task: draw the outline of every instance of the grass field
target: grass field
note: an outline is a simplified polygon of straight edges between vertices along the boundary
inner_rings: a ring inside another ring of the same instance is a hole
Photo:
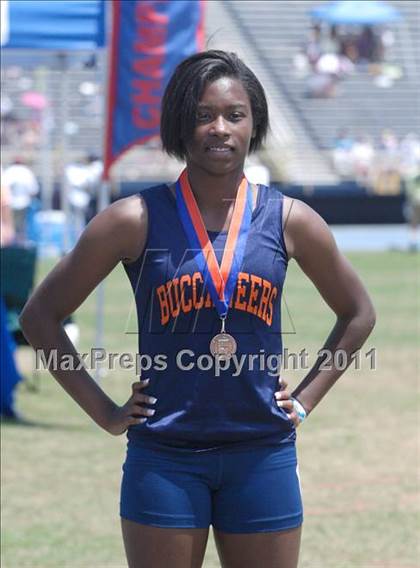
[[[300,568],[399,568],[420,566],[419,533],[419,425],[418,421],[419,373],[420,270],[419,256],[399,253],[359,253],[348,256],[371,292],[378,314],[377,327],[363,350],[361,370],[350,369],[298,432],[298,447],[305,511],[305,518]],[[2,425],[2,568],[121,568],[125,566],[118,515],[120,473],[125,450],[125,437],[112,438],[93,424],[50,377],[43,374],[38,392],[32,392],[23,384],[19,390],[18,407],[25,416],[34,422],[33,426]],[[297,333],[284,335],[285,345],[291,350],[307,349],[312,355],[321,346],[334,320],[310,282],[291,264],[284,297],[291,317],[284,316],[285,329]],[[127,279],[119,267],[108,278],[106,288],[106,349],[136,352],[136,336],[124,334],[131,298]],[[104,377],[102,387],[121,404],[128,396],[133,374],[121,371]],[[82,331],[81,351],[93,345],[95,300],[91,296],[76,315]],[[210,537],[204,567],[219,567],[216,550]],[[377,351],[377,370],[371,370],[364,354],[374,347]],[[292,387],[301,378],[302,373],[288,372],[284,374]],[[28,369],[29,353],[20,353],[20,363]]]

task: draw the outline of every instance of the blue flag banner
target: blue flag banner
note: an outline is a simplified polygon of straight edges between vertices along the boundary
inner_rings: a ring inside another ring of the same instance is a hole
[[[105,45],[105,0],[56,0],[52,1],[6,0],[1,0],[1,40],[2,48],[16,48],[62,50],[91,50]]]
[[[113,0],[112,40],[108,92],[108,108],[104,176],[106,180],[109,176],[109,171],[113,163],[127,150],[135,144],[142,144],[159,134],[160,106],[165,87],[173,71],[180,61],[203,48],[203,0]]]

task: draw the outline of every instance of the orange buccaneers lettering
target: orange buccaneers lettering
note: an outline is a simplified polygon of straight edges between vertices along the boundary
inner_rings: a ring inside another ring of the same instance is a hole
[[[170,319],[178,317],[180,313],[188,313],[192,310],[215,307],[209,292],[203,291],[203,278],[201,272],[196,272],[192,275],[185,274],[178,278],[173,278],[155,289],[159,303],[161,324],[166,325]],[[235,291],[230,300],[229,306],[234,309],[245,311],[256,316],[264,321],[267,325],[271,326],[273,317],[273,305],[278,293],[277,288],[269,281],[259,276],[243,272],[239,272]]]
[[[249,282],[249,274],[247,273],[239,272],[238,277],[237,286],[237,290],[236,299],[234,307],[237,309],[246,311],[246,306],[247,306],[245,298],[247,289],[245,283]]]
[[[178,317],[181,308],[179,296],[179,278],[175,278],[166,283],[166,287],[169,303],[169,307],[172,318]]]
[[[192,308],[192,299],[190,298],[186,301],[186,289],[191,288],[191,276],[185,273],[180,279],[181,302],[181,308],[184,313],[190,312]]]
[[[169,305],[165,285],[160,285],[156,290],[159,301],[161,313],[161,324],[164,325],[169,321],[170,316]]]
[[[201,273],[199,272],[195,272],[191,278],[192,286],[192,300],[193,306],[195,310],[198,310],[202,308],[204,303],[204,299],[202,295],[198,300],[197,295],[197,284],[198,282],[203,283],[203,279]]]
[[[272,287],[270,282],[264,279],[262,281],[262,293],[260,299],[258,314],[257,313],[258,317],[264,320],[266,319],[266,316]]]
[[[273,303],[275,299],[277,296],[277,289],[276,287],[272,287],[272,289],[270,293],[269,303],[268,305],[269,309],[264,320],[267,324],[267,325],[271,326],[272,322],[273,314]]]
[[[247,307],[247,311],[255,315],[257,314],[258,307],[255,303],[258,297],[261,288],[262,278],[251,274],[251,288],[249,294],[249,298]]]

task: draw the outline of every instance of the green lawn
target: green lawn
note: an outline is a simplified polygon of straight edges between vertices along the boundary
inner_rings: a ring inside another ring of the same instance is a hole
[[[361,370],[350,369],[299,431],[298,444],[305,514],[300,568],[397,568],[420,566],[420,555],[416,535],[419,529],[419,425],[417,419],[419,388],[419,369],[418,362],[420,277],[419,256],[399,253],[351,254],[350,259],[361,275],[373,297],[378,315],[377,327],[363,350]],[[2,424],[2,568],[116,568],[125,566],[118,515],[120,473],[125,451],[125,437],[111,437],[94,425],[47,374],[41,376],[39,392],[33,392],[23,385],[19,388],[18,405],[23,414],[35,423],[34,427]],[[292,351],[307,347],[312,359],[328,333],[334,319],[308,280],[291,264],[285,291],[284,329],[297,332],[284,335],[285,345]],[[119,267],[110,275],[106,285],[106,349],[136,352],[136,336],[123,331],[133,329],[134,321],[129,317],[131,298],[128,281]],[[129,372],[118,371],[102,379],[103,388],[120,403],[127,399],[134,376]],[[82,333],[81,352],[94,342],[95,297],[90,297],[76,315]],[[208,568],[219,566],[214,544],[210,538],[204,566]],[[371,370],[364,354],[373,347],[377,349],[377,370]],[[20,364],[29,375],[31,356],[24,348],[19,355]],[[293,387],[303,374],[287,370],[285,374]]]

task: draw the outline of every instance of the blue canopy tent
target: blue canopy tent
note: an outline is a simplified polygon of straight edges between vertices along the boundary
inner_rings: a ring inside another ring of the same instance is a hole
[[[334,25],[377,25],[395,22],[401,19],[400,13],[394,6],[380,1],[372,0],[341,0],[328,4],[322,5],[311,10],[310,14],[313,19],[325,22]]]
[[[14,49],[21,48],[51,50],[86,50],[105,46],[105,0],[60,0],[50,1],[8,0],[2,1],[2,47]]]

